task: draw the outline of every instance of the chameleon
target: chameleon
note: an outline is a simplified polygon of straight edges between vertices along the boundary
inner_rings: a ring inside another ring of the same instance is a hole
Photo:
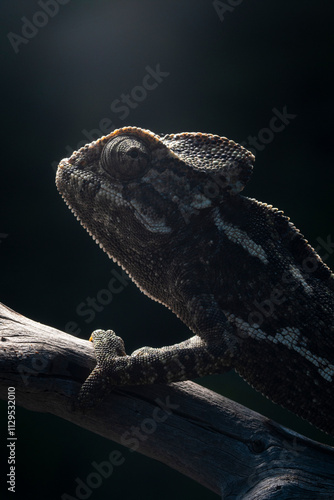
[[[134,282],[147,296],[171,309],[192,332],[190,338],[174,345],[159,348],[143,347],[127,355],[123,340],[111,330],[96,330],[92,335],[97,363],[80,390],[78,401],[84,407],[101,399],[116,386],[175,382],[234,370],[258,391],[327,433],[334,434],[334,274],[284,213],[276,208],[240,194],[252,175],[254,155],[244,147],[227,138],[212,134],[194,132],[159,135],[144,129],[129,126],[117,129],[80,149],[61,161],[57,169],[56,182],[58,190],[73,213],[107,255],[123,268]]]

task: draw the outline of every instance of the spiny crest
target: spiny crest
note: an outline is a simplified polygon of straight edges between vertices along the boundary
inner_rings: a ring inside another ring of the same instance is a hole
[[[181,162],[197,171],[208,173],[212,179],[217,179],[220,186],[226,188],[232,193],[237,193],[241,191],[249,180],[253,169],[254,155],[242,146],[229,139],[217,135],[191,132],[172,134],[161,136],[155,134],[150,131],[136,127],[127,126],[113,131],[110,135],[104,136],[81,149],[73,154],[74,156],[88,149],[93,149],[100,154],[109,142],[120,136],[131,136],[144,142],[153,153],[152,160],[156,162],[164,158],[170,158]]]
[[[161,138],[161,141],[177,155],[181,159],[196,170],[204,170],[214,176],[220,178],[220,181],[224,180],[227,187],[234,193],[240,192],[248,181],[251,175],[255,158],[253,154],[243,147],[233,141],[226,138],[211,134],[197,133],[183,133],[167,135]]]

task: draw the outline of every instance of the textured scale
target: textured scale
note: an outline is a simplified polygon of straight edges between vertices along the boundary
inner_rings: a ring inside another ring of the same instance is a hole
[[[171,309],[193,332],[193,336],[180,344],[158,348],[143,347],[130,355],[126,354],[123,342],[114,332],[98,330],[92,334],[97,360],[97,365],[82,387],[79,397],[81,406],[93,404],[115,385],[128,384],[166,383],[234,369],[247,381],[273,401],[282,405],[328,433],[334,435],[334,275],[282,211],[240,194],[250,178],[254,156],[243,147],[223,137],[199,133],[184,133],[159,136],[149,131],[133,127],[124,127],[87,145],[59,163],[56,180],[58,189],[74,214],[107,254],[125,269],[142,291]]]

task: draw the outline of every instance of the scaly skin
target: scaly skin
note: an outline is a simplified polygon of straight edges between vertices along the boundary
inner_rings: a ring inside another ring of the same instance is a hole
[[[169,307],[190,329],[195,335],[180,344],[156,349],[145,347],[127,356],[122,340],[111,331],[95,331],[93,337],[98,364],[83,386],[78,400],[84,406],[93,404],[115,385],[165,383],[236,369],[244,379],[273,401],[282,405],[334,436],[334,276],[299,232],[279,210],[240,194],[251,175],[254,156],[244,148],[228,139],[208,134],[187,133],[158,136],[149,131],[126,126],[82,148],[60,163],[56,180],[58,189],[75,215],[108,255],[124,268],[136,284],[150,297]]]

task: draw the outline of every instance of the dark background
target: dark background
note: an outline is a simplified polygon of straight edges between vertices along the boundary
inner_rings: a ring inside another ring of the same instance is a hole
[[[243,143],[269,125],[275,107],[297,116],[258,153],[254,174],[245,194],[283,209],[314,246],[333,232],[333,77],[333,2],[241,1],[238,5],[218,14],[212,1],[103,1],[71,1],[59,7],[59,11],[24,42],[11,43],[7,33],[22,36],[24,18],[44,23],[35,13],[44,9],[35,1],[0,2],[1,44],[2,145],[0,187],[0,217],[1,301],[24,315],[63,330],[70,320],[77,323],[79,335],[87,340],[92,329],[111,327],[125,339],[128,352],[140,346],[170,344],[187,337],[187,329],[169,312],[143,295],[131,283],[89,324],[75,312],[78,305],[105,287],[115,266],[90,238],[66,207],[54,185],[54,165],[82,142],[91,142],[82,131],[98,129],[103,118],[109,119],[111,129],[133,124],[160,133],[195,131],[215,133]],[[17,408],[17,499],[25,498],[28,491],[36,498],[59,499],[64,492],[74,496],[76,477],[84,480],[92,470],[91,462],[106,460],[112,450],[121,450],[127,460],[90,497],[97,500],[107,498],[146,499],[167,498],[212,499],[214,495],[190,480],[158,463],[47,414],[39,414]],[[200,380],[207,386],[315,439],[326,441],[326,436],[287,412],[270,403],[232,373]],[[157,65],[168,74],[122,121],[122,114],[111,110],[111,103],[141,85],[148,66],[155,70]],[[0,454],[6,458],[6,403],[1,403],[2,434]],[[0,479],[4,485],[5,464]],[[333,266],[332,256],[325,261]]]

